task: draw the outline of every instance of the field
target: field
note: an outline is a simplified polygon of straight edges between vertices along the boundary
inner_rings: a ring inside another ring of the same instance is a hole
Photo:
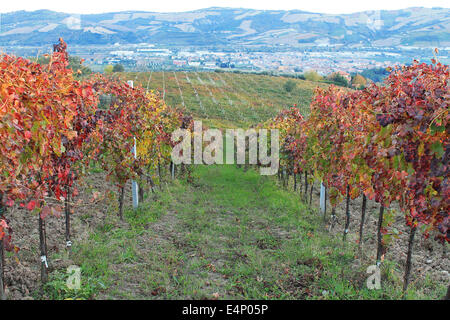
[[[257,171],[227,166],[199,166],[194,170],[194,183],[179,180],[168,183],[163,189],[148,197],[142,208],[136,212],[131,209],[126,210],[126,225],[120,225],[114,214],[110,214],[95,227],[93,233],[77,249],[73,257],[75,263],[82,266],[93,287],[105,286],[107,290],[98,290],[97,298],[106,299],[297,299],[401,299],[401,261],[397,257],[402,248],[392,248],[382,270],[382,290],[369,290],[366,285],[367,274],[366,269],[372,259],[374,241],[367,232],[365,253],[358,251],[356,242],[342,243],[339,226],[330,233],[325,228],[321,216],[302,201],[298,193],[283,188],[271,178],[260,176]],[[431,265],[438,270],[427,277],[418,277],[407,295],[407,299],[439,299],[446,293],[445,276],[440,275],[442,269],[448,267],[443,260],[436,259]],[[424,268],[427,250],[417,252],[414,259],[421,262],[416,268]],[[374,214],[369,217],[367,225],[370,230],[377,220]],[[359,206],[352,208],[353,219],[357,219]],[[435,253],[436,258],[445,257],[445,253]],[[60,293],[53,297],[60,298],[66,296]],[[374,204],[371,208],[372,213],[376,212]]]
[[[317,185],[311,195],[311,206],[293,185],[292,175],[286,183],[273,177],[260,176],[254,168],[231,165],[190,166],[191,174],[181,174],[177,166],[176,179],[172,180],[166,166],[162,168],[162,181],[153,192],[146,190],[144,200],[136,211],[131,208],[131,183],[126,183],[124,221],[117,216],[118,204],[114,184],[105,180],[106,172],[94,163],[89,169],[85,181],[76,183],[85,206],[75,207],[73,218],[73,247],[70,255],[65,251],[64,224],[61,217],[47,216],[48,237],[49,283],[39,286],[39,261],[38,232],[34,221],[29,219],[30,213],[19,207],[12,209],[15,242],[21,249],[17,255],[7,252],[5,272],[9,298],[14,299],[320,299],[440,299],[445,295],[448,283],[448,246],[442,246],[418,234],[413,255],[414,264],[411,283],[407,293],[401,291],[408,229],[400,229],[401,237],[389,247],[383,264],[381,289],[372,290],[367,287],[367,267],[375,263],[377,215],[378,205],[369,201],[363,249],[357,245],[361,197],[352,201],[350,209],[351,219],[348,241],[342,242],[344,203],[337,206],[337,215],[341,222],[331,229],[328,218],[319,215]],[[206,72],[161,72],[120,73],[121,80],[133,80],[135,85],[156,93],[170,106],[183,108],[208,126],[220,128],[250,127],[274,117],[281,111],[297,104],[302,114],[307,115],[314,89],[325,84],[288,78],[250,74]],[[81,266],[82,275],[81,290],[70,290],[65,286],[67,278],[66,268],[71,265]],[[400,226],[404,224],[404,217],[393,210],[392,216]],[[283,86],[289,79],[297,86],[289,93]],[[92,200],[92,193],[101,194],[97,200]]]
[[[289,78],[250,74],[207,72],[148,72],[134,73],[133,72],[120,74],[122,80],[133,80],[135,85],[140,85],[147,90],[156,92],[172,107],[184,107],[193,114],[195,119],[200,119],[204,121],[205,125],[222,128],[240,127],[244,128],[259,123],[275,116],[283,109],[296,105],[307,113],[315,86],[325,87],[325,84]],[[290,92],[285,91],[284,84],[289,80],[294,81],[297,86]]]

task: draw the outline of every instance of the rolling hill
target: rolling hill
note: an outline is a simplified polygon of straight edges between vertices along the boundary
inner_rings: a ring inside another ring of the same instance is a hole
[[[275,11],[213,7],[194,11],[175,13],[127,12],[81,15],[41,10],[32,12],[20,11],[0,15],[0,46],[38,46],[50,43],[61,36],[73,45],[154,43],[178,46],[288,46],[292,47],[337,45],[382,47],[403,45],[410,46],[450,46],[450,8],[412,8],[390,11],[371,11],[340,15],[314,13],[296,10],[290,11]]]
[[[280,77],[262,75],[208,72],[151,72],[126,72],[119,74],[122,80],[133,80],[135,85],[139,85],[148,90],[156,92],[172,107],[183,107],[197,119],[203,121],[208,126],[221,128],[250,127],[275,116],[282,110],[297,105],[305,116],[309,111],[309,106],[316,86],[324,87],[328,86],[323,83]],[[283,87],[289,79],[296,84],[291,92],[287,92]]]

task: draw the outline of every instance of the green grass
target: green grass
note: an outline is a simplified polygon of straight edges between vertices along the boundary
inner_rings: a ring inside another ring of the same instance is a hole
[[[326,232],[319,214],[307,208],[299,199],[299,195],[282,189],[273,177],[261,176],[254,170],[245,171],[233,165],[219,166],[199,166],[194,168],[194,180],[191,184],[183,180],[176,180],[148,198],[137,211],[127,210],[125,214],[125,223],[120,223],[115,215],[111,215],[84,243],[74,246],[73,261],[82,267],[82,293],[67,292],[61,289],[64,277],[57,274],[48,291],[53,298],[160,299],[396,299],[402,298],[401,279],[394,271],[399,267],[387,260],[382,271],[382,290],[367,290],[365,283],[368,275],[364,272],[371,263],[359,258],[355,246],[349,243],[344,245],[340,237],[334,238]],[[406,298],[437,298],[443,295],[445,288],[436,286],[429,278],[425,283],[412,285]],[[433,293],[425,295],[423,286]]]

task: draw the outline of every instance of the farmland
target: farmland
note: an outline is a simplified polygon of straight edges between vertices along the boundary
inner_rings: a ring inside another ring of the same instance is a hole
[[[159,72],[121,73],[120,77],[124,80],[134,80],[135,84],[140,85],[144,88],[158,93],[170,107],[184,107],[193,114],[195,119],[203,120],[206,125],[223,128],[234,127],[247,127],[256,124],[273,117],[283,109],[296,105],[305,112],[307,112],[315,86],[324,86],[324,84],[302,80],[294,79],[296,86],[291,92],[287,92],[283,86],[290,78],[263,75],[220,72]]]
[[[45,81],[30,89],[18,72],[9,72],[10,83],[20,83],[17,92],[29,92],[35,98],[37,92],[53,104],[50,109],[43,103],[30,104],[29,108],[45,108],[46,112],[65,109],[76,117],[69,118],[53,116],[54,124],[72,120],[79,133],[68,131],[61,124],[50,127],[57,133],[74,141],[61,149],[62,142],[43,134],[47,129],[26,121],[18,124],[6,116],[2,120],[6,125],[17,129],[3,132],[12,145],[3,149],[5,172],[15,172],[14,162],[25,174],[16,176],[5,175],[2,181],[6,196],[1,227],[5,232],[5,291],[8,299],[340,299],[441,299],[448,287],[448,244],[440,245],[417,228],[417,242],[407,241],[412,228],[404,223],[404,215],[397,202],[385,207],[385,226],[376,216],[381,204],[373,198],[366,201],[360,189],[351,199],[347,190],[347,202],[336,196],[346,185],[333,184],[338,172],[349,181],[355,166],[342,173],[346,156],[363,154],[366,130],[379,130],[373,112],[363,113],[365,126],[347,132],[365,100],[359,100],[361,92],[330,88],[321,83],[265,75],[209,72],[171,72],[163,71],[118,73],[119,78],[97,75],[83,83],[85,90],[79,90],[65,64],[48,66],[31,65],[43,76],[65,74],[51,79],[57,87],[62,80],[72,85],[72,96],[90,102],[75,112],[76,102],[65,105],[67,90],[52,91]],[[193,126],[187,113],[211,127],[224,128],[263,126],[283,129],[283,156],[278,178],[262,176],[250,166],[177,166],[170,176],[170,135],[176,128]],[[318,182],[324,181],[324,166],[331,166],[327,177],[335,193],[330,195],[331,216],[319,212]],[[367,267],[381,264],[382,287],[375,290],[367,286]],[[80,290],[67,289],[67,266],[80,266],[82,279]],[[406,250],[414,261],[409,289],[402,288]],[[139,208],[132,208],[131,180],[139,180],[141,192]],[[41,184],[34,194],[11,186],[38,185],[26,177],[43,178],[52,183]],[[21,119],[13,101],[17,95],[4,95],[6,110]],[[21,143],[41,146],[40,152],[11,152],[12,147],[20,150]],[[103,111],[96,99],[103,94],[119,97],[118,103],[111,98]],[[404,190],[406,183],[398,189],[375,189],[380,194],[393,196]],[[447,137],[438,127],[429,135],[434,139]],[[136,137],[139,151],[136,160],[131,151]],[[355,139],[351,144],[342,139],[342,131]],[[389,227],[391,242],[384,241],[382,235]],[[292,90],[285,89],[288,80],[296,82]],[[432,154],[440,152],[439,144],[433,140],[434,150]],[[377,170],[389,172],[384,161]],[[125,80],[133,80],[135,88],[125,85]],[[325,88],[313,98],[315,87]],[[27,77],[34,78],[36,71],[30,69]],[[5,66],[14,70],[14,65],[5,60]],[[65,56],[56,52],[55,57],[64,61]],[[376,179],[364,179],[365,187]],[[404,179],[405,175],[399,174],[390,179]],[[382,138],[391,139],[386,129]],[[361,218],[361,206],[368,214]],[[364,233],[357,232],[360,225],[364,225]],[[341,105],[354,100],[352,107]],[[61,217],[63,204],[66,221]],[[342,148],[333,154],[330,148]],[[378,146],[390,145],[373,141]],[[337,156],[329,162],[329,155]],[[34,165],[22,166],[27,161]],[[382,158],[373,153],[375,160]],[[420,220],[429,223],[425,216]]]

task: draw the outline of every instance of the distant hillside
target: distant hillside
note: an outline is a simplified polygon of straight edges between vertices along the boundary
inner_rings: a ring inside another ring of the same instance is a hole
[[[342,15],[323,14],[300,11],[265,11],[249,9],[209,8],[190,12],[174,13],[127,12],[83,15],[74,15],[43,10],[31,12],[21,11],[1,15],[0,28],[0,45],[47,45],[61,36],[70,44],[84,45],[97,44],[157,43],[183,46],[188,45],[288,45],[292,46],[337,44],[349,46],[371,45],[376,47],[405,45],[414,46],[432,46],[445,47],[450,46],[450,9],[436,8],[413,8],[391,11],[371,11]]]
[[[219,72],[172,72],[162,71],[160,72],[130,72],[118,73],[122,80],[134,80],[135,86],[140,86],[159,93],[170,106],[177,107],[184,107],[197,119],[203,120],[206,125],[218,128],[240,127],[245,128],[262,122],[276,116],[281,110],[291,107],[296,104],[305,116],[309,111],[309,107],[314,91],[317,86],[324,88],[329,85],[321,82],[314,82],[291,78],[243,73]],[[287,91],[284,87],[289,80],[295,84],[291,91]]]

